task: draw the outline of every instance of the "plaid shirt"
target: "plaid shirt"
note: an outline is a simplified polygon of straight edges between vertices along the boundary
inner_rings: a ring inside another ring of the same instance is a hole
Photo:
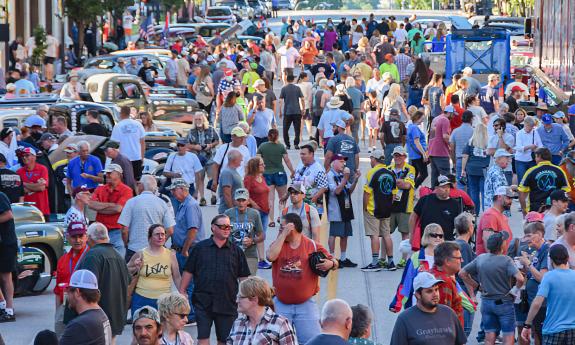
[[[398,70],[401,82],[402,81],[409,77],[409,74],[407,70],[407,66],[411,63],[411,58],[405,54],[402,53],[395,56],[395,63],[398,69]]]
[[[440,303],[449,307],[455,312],[462,326],[464,326],[463,313],[462,300],[458,293],[458,291],[454,277],[450,275],[448,275],[444,272],[437,269],[437,266],[434,265],[430,273],[434,275],[436,279],[440,279],[445,282],[439,284]]]
[[[263,317],[253,330],[249,325],[249,319],[241,313],[234,323],[226,342],[227,345],[294,345],[298,344],[294,329],[288,319],[275,313],[268,307],[266,307]]]

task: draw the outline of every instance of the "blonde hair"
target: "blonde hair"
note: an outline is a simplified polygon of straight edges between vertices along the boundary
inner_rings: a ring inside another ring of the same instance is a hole
[[[202,115],[203,117],[203,126],[205,129],[209,128],[209,123],[208,119],[204,113],[200,111],[196,111],[194,115],[193,116],[195,117],[199,115]],[[196,127],[195,123],[192,122],[191,129],[196,129]]]
[[[401,89],[400,90],[400,85],[396,83],[392,83],[389,89],[389,91],[386,97],[390,99],[389,100],[391,104],[395,103],[395,102],[400,95]]]
[[[161,295],[157,301],[158,310],[160,317],[161,322],[165,322],[171,315],[176,314],[189,314],[191,309],[187,297],[178,293],[167,293]]]
[[[247,162],[246,171],[246,175],[251,176],[256,176],[258,173],[260,162],[263,162],[263,159],[259,156],[257,156],[252,158]]]
[[[435,231],[439,230],[442,234],[444,232],[443,231],[440,225],[436,223],[429,223],[425,228],[422,237],[421,241],[421,245],[422,247],[426,247],[430,245],[431,243],[431,239],[429,235],[432,231],[436,230]]]
[[[273,309],[274,305],[273,300],[273,292],[267,281],[260,277],[256,276],[251,276],[241,282],[239,286],[239,294],[245,297],[250,298],[257,297],[259,307],[260,306],[267,306]]]
[[[471,139],[470,137],[470,145],[478,148],[485,149],[487,148],[488,138],[488,134],[486,125],[481,122],[475,126]]]

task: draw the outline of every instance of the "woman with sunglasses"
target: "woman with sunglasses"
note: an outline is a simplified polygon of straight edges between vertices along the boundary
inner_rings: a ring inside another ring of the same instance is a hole
[[[160,319],[162,327],[162,337],[160,341],[160,345],[193,345],[194,343],[191,335],[184,331],[184,328],[188,320],[187,317],[191,309],[188,300],[185,296],[178,293],[162,294],[157,302]]]
[[[400,312],[402,308],[406,309],[416,304],[413,288],[413,281],[420,272],[430,271],[434,264],[434,251],[437,246],[444,242],[444,234],[440,225],[435,223],[430,223],[425,228],[421,240],[421,249],[417,252],[413,253],[410,259],[407,261],[402,278],[398,286],[396,294],[389,307],[389,310],[395,313]]]
[[[141,307],[149,306],[158,309],[157,300],[162,294],[171,292],[172,281],[176,286],[180,286],[181,278],[179,268],[175,253],[165,247],[167,236],[165,228],[159,224],[153,224],[148,230],[148,236],[149,246],[138,252],[132,257],[128,263],[128,270],[133,276],[132,285],[136,279],[134,291],[132,295],[131,308],[132,314]]]

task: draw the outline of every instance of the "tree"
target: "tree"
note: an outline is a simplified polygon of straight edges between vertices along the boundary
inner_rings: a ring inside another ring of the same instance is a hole
[[[161,0],[161,4],[163,5],[165,9],[169,11],[170,10],[175,6],[179,8],[180,7],[184,4],[184,0]]]
[[[78,48],[81,53],[84,45],[84,29],[86,25],[90,25],[96,22],[100,16],[104,14],[104,9],[101,1],[87,0],[64,0],[64,6],[65,12],[69,19],[76,22],[78,29]]]
[[[34,48],[32,52],[32,64],[36,66],[40,66],[45,55],[45,52],[47,48],[46,39],[46,31],[42,26],[38,25],[33,31],[34,41]]]

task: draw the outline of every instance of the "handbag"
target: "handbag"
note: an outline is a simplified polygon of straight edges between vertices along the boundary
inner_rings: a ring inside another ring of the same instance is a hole
[[[317,269],[316,265],[327,259],[327,256],[322,252],[317,250],[317,247],[315,241],[311,240],[313,244],[314,248],[314,252],[311,253],[308,258],[308,262],[311,270],[315,274],[321,277],[325,277],[328,275],[329,271],[325,271]]]
[[[227,143],[227,146],[222,158],[222,159],[219,164],[217,172],[218,178],[224,161],[227,153],[229,149],[230,143]],[[214,183],[214,179],[210,179],[207,184],[207,189],[212,190],[213,192],[217,192],[216,191],[212,189]]]
[[[534,154],[533,150],[531,150],[531,159],[534,163],[535,159],[535,152]],[[534,134],[535,129],[532,129],[532,144],[534,144]]]

